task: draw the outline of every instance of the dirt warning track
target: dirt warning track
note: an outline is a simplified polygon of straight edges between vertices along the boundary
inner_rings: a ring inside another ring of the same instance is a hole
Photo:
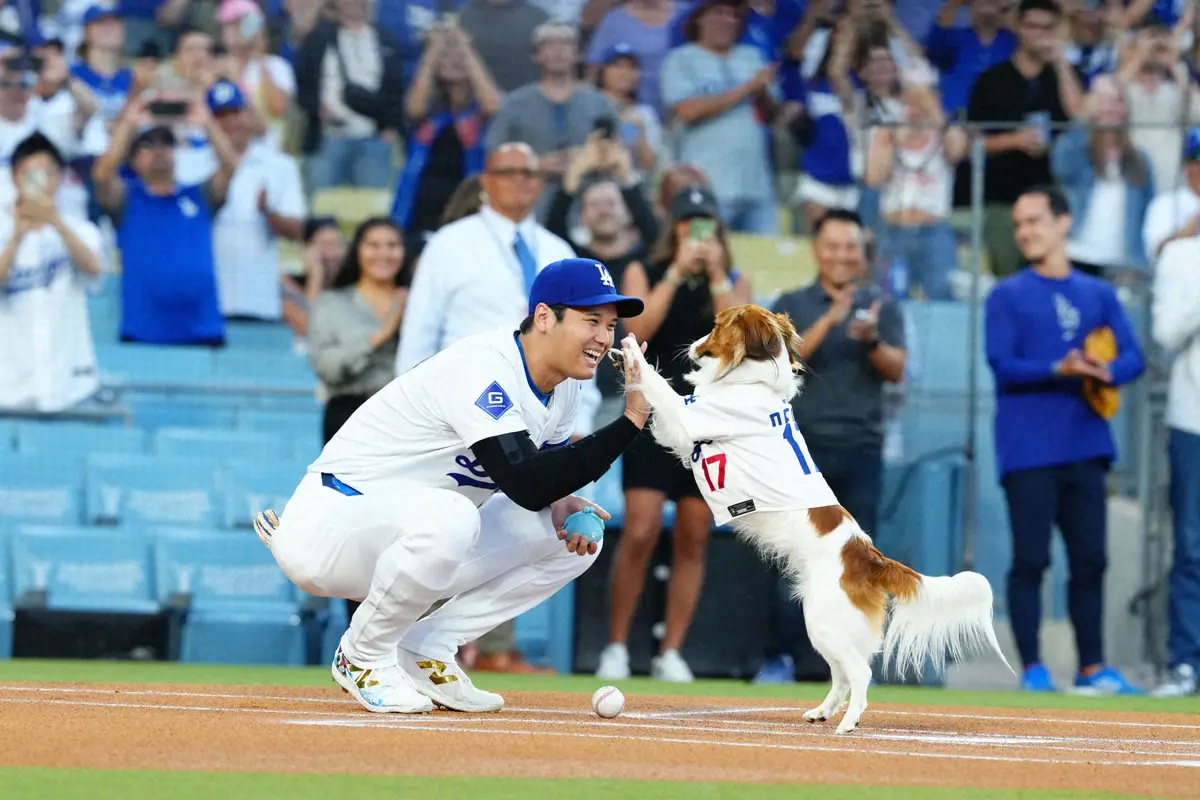
[[[322,773],[628,778],[668,780],[1103,790],[1158,797],[1200,797],[1200,720],[1179,715],[872,705],[858,730],[846,738],[832,735],[837,721],[809,726],[800,715],[817,702],[719,701],[709,698],[629,695],[626,713],[610,721],[592,715],[586,694],[506,693],[507,709],[496,714],[375,715],[364,711],[338,689],[70,684],[0,685],[0,765]]]

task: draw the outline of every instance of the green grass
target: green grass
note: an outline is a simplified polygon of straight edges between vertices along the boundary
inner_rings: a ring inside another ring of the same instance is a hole
[[[333,686],[326,668],[234,667],[146,662],[78,661],[38,661],[18,659],[0,662],[0,682],[20,681],[49,682],[97,682],[304,686]],[[1159,713],[1200,714],[1200,696],[1166,701],[1143,696],[1097,698],[1063,694],[1038,695],[1015,692],[944,690],[940,688],[878,685],[871,688],[871,703],[900,703],[917,705],[974,706],[994,708],[1090,710]],[[644,678],[634,678],[618,684],[634,704],[636,695],[682,695],[726,698],[775,699],[792,702],[823,699],[828,686],[813,684],[759,686],[733,680],[699,680],[689,685],[668,684]],[[474,677],[485,687],[499,691],[541,691],[591,694],[600,685],[594,677],[581,675],[547,677],[480,673]]]
[[[547,797],[556,800],[787,800],[810,797],[826,800],[1123,800],[1130,795],[1052,791],[1013,791],[943,788],[815,786],[694,783],[577,779],[559,780],[345,776],[285,774],[94,770],[36,768],[0,770],[0,782],[5,800],[95,800],[98,796],[129,800],[181,800],[329,800],[336,797],[357,800],[395,800],[402,797],[429,800],[533,800]]]

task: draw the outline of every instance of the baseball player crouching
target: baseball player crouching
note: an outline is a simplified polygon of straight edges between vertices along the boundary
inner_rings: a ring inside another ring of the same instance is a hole
[[[541,603],[590,567],[600,546],[576,534],[568,539],[563,524],[568,515],[594,504],[571,494],[603,475],[646,425],[650,408],[639,393],[628,393],[625,415],[577,442],[570,441],[583,386],[612,345],[616,320],[643,312],[642,300],[618,295],[606,267],[590,259],[567,259],[544,267],[531,286],[527,317],[516,331],[506,328],[465,338],[395,378],[354,413],[307,471],[279,518],[269,509],[254,524],[284,573],[301,589],[318,596],[362,600],[333,658],[332,678],[371,712],[423,713],[437,705],[458,711],[497,711],[503,707],[503,697],[477,688],[454,660],[458,647]],[[442,598],[452,598],[426,617],[429,607]]]

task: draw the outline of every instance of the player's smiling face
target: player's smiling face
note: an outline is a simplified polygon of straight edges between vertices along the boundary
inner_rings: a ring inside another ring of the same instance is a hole
[[[613,344],[617,319],[616,305],[611,304],[583,309],[567,308],[562,321],[557,323],[551,332],[554,342],[553,352],[558,370],[569,377],[584,380],[592,379],[599,364]]]

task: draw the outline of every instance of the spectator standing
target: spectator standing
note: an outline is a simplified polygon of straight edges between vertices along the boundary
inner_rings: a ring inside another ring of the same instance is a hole
[[[1016,49],[1017,40],[1013,32],[1007,29],[1000,0],[946,0],[942,7],[926,41],[926,52],[931,63],[940,73],[940,90],[943,107],[947,115],[953,118],[966,111],[972,87],[980,75],[989,68],[1009,60]],[[964,5],[969,5],[969,26],[960,26],[956,24]]]
[[[1140,29],[1123,50],[1116,75],[1128,106],[1133,145],[1149,155],[1154,173],[1154,184],[1158,192],[1169,192],[1182,186],[1178,157],[1183,145],[1183,133],[1188,127],[1200,124],[1200,89],[1188,66],[1180,57],[1181,40],[1185,31],[1178,27],[1174,32],[1161,22],[1151,18]]]
[[[1068,202],[1057,188],[1034,187],[1020,195],[1012,210],[1018,246],[1030,265],[1026,269],[997,283],[986,301],[985,316],[986,353],[996,384],[995,442],[1000,480],[1006,497],[1013,541],[1007,592],[1009,615],[1023,666],[1022,687],[1028,691],[1055,691],[1051,675],[1040,659],[1039,634],[1043,574],[1050,563],[1052,527],[1057,524],[1066,546],[1069,567],[1068,608],[1075,634],[1079,663],[1075,687],[1098,693],[1139,693],[1116,669],[1105,664],[1103,649],[1103,586],[1106,567],[1107,473],[1115,452],[1108,419],[1115,409],[1098,404],[1095,396],[1136,379],[1145,369],[1141,351],[1111,284],[1072,269],[1066,249],[1071,220]],[[1103,335],[1106,329],[1115,341],[1115,359],[1095,356],[1090,337]]]
[[[1083,115],[1082,90],[1077,72],[1066,60],[1058,32],[1063,16],[1055,0],[1021,0],[1016,11],[1018,46],[1012,58],[983,71],[971,92],[967,119],[986,127],[988,123],[1025,124],[1020,129],[994,129],[986,133],[984,244],[994,276],[1009,276],[1021,268],[1021,254],[1015,245],[1011,207],[1019,195],[1032,186],[1051,182],[1048,152],[1058,133],[1051,129],[1051,123],[1064,123]]]
[[[638,57],[629,45],[619,44],[610,48],[605,54],[605,58],[596,74],[596,84],[618,112],[618,138],[625,147],[635,154],[637,167],[646,174],[653,174],[662,146],[662,131],[659,113],[653,106],[641,101],[638,89],[641,69]]]
[[[1168,677],[1152,692],[1159,697],[1180,697],[1197,692],[1197,670],[1200,666],[1200,274],[1196,271],[1200,258],[1200,238],[1190,237],[1172,242],[1164,247],[1155,269],[1152,315],[1154,340],[1169,353],[1171,361],[1166,418],[1169,434],[1170,501],[1174,534],[1173,562],[1168,580]]]
[[[787,313],[802,337],[801,355],[810,373],[803,390],[792,402],[794,416],[803,433],[814,461],[845,508],[869,535],[877,534],[878,506],[882,492],[885,384],[902,382],[908,358],[903,318],[899,306],[877,288],[866,283],[865,237],[859,216],[853,211],[833,210],[818,220],[813,233],[812,248],[818,274],[814,283],[782,295],[773,306],[774,313]],[[792,598],[792,587],[782,577],[778,579],[773,622],[773,641],[756,681],[783,682],[795,679],[791,654],[804,635],[802,613]]]
[[[529,55],[529,43],[535,41],[535,32],[551,20],[547,12],[528,0],[470,0],[459,14],[459,23],[468,33],[489,72],[502,92],[509,93],[539,80],[539,66]]]
[[[299,169],[294,159],[263,139],[253,139],[247,101],[237,85],[229,81],[217,81],[207,94],[209,108],[228,139],[239,163],[229,185],[227,200],[216,213],[214,221],[214,254],[221,309],[226,318],[259,321],[279,321],[283,318],[279,244],[281,239],[301,240],[306,210]]]
[[[1118,85],[1111,75],[1095,77],[1088,94],[1087,113],[1090,129],[1079,126],[1059,137],[1051,150],[1051,171],[1068,198],[1072,220],[1068,251],[1074,268],[1100,278],[1121,270],[1146,270],[1147,263],[1142,234],[1145,215],[1154,195],[1153,175],[1148,156],[1133,146],[1128,127],[1128,113]]]
[[[605,681],[624,680],[630,675],[627,641],[652,556],[663,528],[663,505],[669,499],[676,503],[664,635],[651,665],[652,678],[685,684],[694,678],[681,652],[702,589],[707,548],[713,520],[689,469],[648,434],[638,437],[621,458],[625,516],[611,572],[609,643],[600,654],[596,676]],[[647,304],[641,316],[626,320],[625,329],[647,344],[646,356],[680,395],[690,395],[693,389],[683,378],[693,367],[684,354],[688,346],[711,330],[715,316],[725,309],[752,301],[750,279],[734,270],[716,197],[704,186],[689,186],[681,190],[671,203],[671,218],[645,267],[636,261],[626,266],[621,293],[642,299]]]
[[[394,378],[398,335],[407,304],[408,290],[397,284],[404,257],[403,234],[394,222],[385,218],[375,218],[363,222],[357,230],[331,288],[313,298],[309,321],[308,342],[309,357],[318,376],[326,399],[323,420],[323,440],[326,444],[360,405]]]
[[[722,220],[733,230],[775,235],[779,229],[773,174],[768,149],[768,135],[763,123],[773,121],[779,100],[775,63],[767,64],[756,47],[736,43],[743,15],[736,0],[706,0],[687,24],[688,43],[671,51],[663,63],[663,103],[680,125],[677,158],[703,169],[720,206]]]
[[[616,126],[617,111],[599,90],[578,81],[575,76],[578,60],[578,35],[574,28],[547,22],[535,31],[533,43],[535,59],[541,74],[537,82],[524,86],[508,95],[487,132],[486,143],[489,152],[507,142],[524,142],[531,146],[539,158],[540,167],[546,178],[547,191],[542,201],[540,218],[548,207],[550,193],[558,184],[576,148],[580,147],[602,119]]]
[[[1182,148],[1183,162],[1182,166],[1183,182],[1176,189],[1160,190],[1150,203],[1145,215],[1142,234],[1144,248],[1147,259],[1153,262],[1166,244],[1179,239],[1186,239],[1200,235],[1200,128],[1192,128],[1187,131]]]
[[[451,196],[463,180],[482,171],[486,157],[484,136],[488,122],[500,107],[500,93],[463,28],[453,25],[437,25],[429,29],[426,49],[405,99],[405,111],[411,133],[407,141],[407,155],[392,207],[392,217],[404,230],[413,257],[419,254],[427,239],[440,225],[440,217]]]
[[[93,5],[87,9],[82,18],[84,35],[78,60],[70,67],[71,76],[83,82],[91,91],[98,105],[98,111],[108,127],[117,118],[128,99],[134,80],[133,70],[122,63],[125,37],[125,27],[121,18],[112,7]]]
[[[56,193],[65,161],[53,143],[41,133],[35,133],[16,145],[11,157],[17,197],[13,209],[0,215],[0,374],[0,408],[57,412],[84,402],[96,392],[99,385],[85,293],[100,278],[103,268],[103,248],[99,230],[88,220],[64,214],[56,205]]]
[[[388,34],[368,23],[366,0],[337,0],[336,21],[322,23],[308,36],[296,58],[297,102],[306,113],[307,123],[302,150],[306,154],[307,188],[311,194],[326,188],[347,185],[370,188],[391,187],[393,151],[403,124],[403,67],[396,45]]]
[[[150,94],[132,101],[115,124],[109,148],[97,161],[92,171],[98,202],[113,219],[122,256],[122,304],[121,337],[123,341],[163,344],[224,345],[225,323],[220,311],[213,253],[213,215],[224,203],[239,160],[231,144],[214,118],[203,95],[189,100],[187,116],[181,120],[154,119],[147,109],[156,95]],[[175,148],[178,142],[168,122],[183,122],[205,130],[218,158],[217,172],[202,185],[183,185],[176,182]]]
[[[660,97],[662,64],[670,48],[671,21],[681,6],[673,0],[629,0],[606,14],[589,42],[587,56],[588,69],[593,79],[597,78],[603,67],[612,63],[614,48],[622,48],[623,57],[634,61],[639,69],[638,81],[635,86],[638,99],[660,115],[663,110]]]
[[[920,285],[926,297],[933,300],[949,300],[953,298],[949,278],[957,264],[957,242],[949,221],[953,196],[954,168],[967,153],[969,145],[967,134],[958,126],[947,126],[942,106],[935,91],[927,84],[907,81],[902,87],[903,121],[898,127],[878,127],[873,130],[866,159],[865,178],[867,185],[880,188],[880,212],[883,222],[879,245],[882,262],[892,264],[901,258],[907,263],[915,283]]]
[[[238,85],[263,122],[267,133],[267,143],[277,148],[282,146],[285,116],[296,93],[296,79],[291,65],[281,57],[267,52],[266,16],[254,0],[223,0],[216,11],[216,20],[221,26],[221,38],[233,62],[234,74],[226,77]]]

